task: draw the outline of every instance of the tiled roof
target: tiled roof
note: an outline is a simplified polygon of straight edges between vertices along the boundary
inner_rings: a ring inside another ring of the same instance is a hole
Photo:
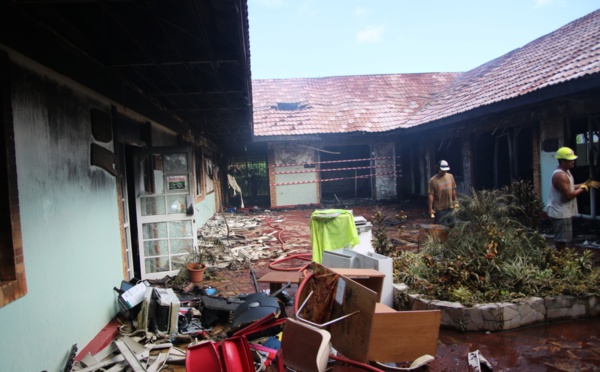
[[[412,127],[448,117],[490,104],[517,97],[554,85],[600,72],[600,10],[572,22],[563,27],[524,46],[465,73],[436,73],[348,76],[317,78],[266,80],[253,80],[254,126],[254,136],[306,135],[322,133],[383,132],[395,129]],[[298,109],[289,111],[276,109],[278,103],[298,103]]]
[[[453,84],[438,94],[426,108],[420,111],[400,127],[409,127],[448,117],[490,104],[521,96],[554,85],[600,72],[600,9],[572,22],[555,31],[474,69],[461,75]]]
[[[379,132],[395,129],[403,124],[432,98],[434,94],[449,85],[459,75],[455,73],[439,73],[425,74],[405,74],[373,75],[265,80],[253,80],[254,128],[255,136],[303,135],[322,133]],[[277,110],[278,103],[298,104],[298,110]]]

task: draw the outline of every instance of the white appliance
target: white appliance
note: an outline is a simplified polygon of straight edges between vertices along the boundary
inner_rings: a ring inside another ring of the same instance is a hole
[[[354,268],[373,269],[378,271],[385,275],[382,288],[381,299],[381,303],[393,308],[393,259],[373,252],[359,252],[353,249],[345,248],[336,250],[323,252],[323,258],[322,262],[323,266],[330,268]]]

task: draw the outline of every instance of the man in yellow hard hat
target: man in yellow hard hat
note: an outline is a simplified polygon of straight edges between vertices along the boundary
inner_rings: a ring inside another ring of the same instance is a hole
[[[578,214],[576,197],[582,193],[588,191],[588,187],[585,183],[581,184],[575,184],[574,179],[570,171],[574,167],[577,157],[572,149],[567,147],[560,147],[555,156],[558,161],[558,166],[553,173],[551,181],[551,185],[548,203],[548,216],[551,218],[554,231],[555,246],[557,250],[561,250],[565,248],[566,244],[572,242],[572,217]]]

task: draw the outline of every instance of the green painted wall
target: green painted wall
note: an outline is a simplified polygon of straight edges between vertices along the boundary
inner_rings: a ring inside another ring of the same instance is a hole
[[[0,369],[4,371],[59,371],[65,362],[71,346],[76,343],[81,349],[113,318],[117,311],[113,286],[118,286],[123,278],[120,233],[115,179],[105,171],[91,165],[89,156],[92,139],[89,109],[94,107],[110,111],[108,107],[70,87],[17,66],[13,66],[10,72],[23,246],[28,292],[24,297],[0,309]]]
[[[205,197],[201,202],[195,204],[196,222],[196,226],[199,227],[203,226],[216,212],[216,204],[214,191]]]

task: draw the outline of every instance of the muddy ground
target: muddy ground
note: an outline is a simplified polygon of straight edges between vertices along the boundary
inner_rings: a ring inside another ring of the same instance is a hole
[[[467,354],[477,350],[487,359],[496,371],[600,371],[600,318],[589,319],[541,325],[510,331],[490,333],[464,332],[447,329],[440,329],[437,353],[434,361],[420,370],[437,371],[468,371]],[[235,231],[238,241],[229,243],[239,246],[250,246],[250,251],[260,251],[260,255],[253,260],[248,253],[229,262],[220,261],[208,271],[205,281],[195,287],[214,287],[221,296],[235,296],[241,294],[250,294],[256,291],[250,271],[253,270],[258,278],[270,271],[273,265],[280,269],[284,267],[299,268],[306,264],[304,260],[294,259],[280,261],[285,257],[311,253],[309,223],[314,207],[279,210],[248,209],[217,215],[215,219],[227,220],[230,229],[235,227],[235,221],[242,220],[259,222],[248,229],[241,222]],[[424,202],[408,202],[376,206],[366,203],[321,206],[320,208],[338,208],[351,209],[355,216],[362,216],[371,221],[374,212],[378,207],[391,221],[388,227],[389,236],[400,249],[416,252],[419,248],[420,225],[433,223],[427,214]],[[590,221],[578,220],[575,224],[576,243],[600,243],[598,226]],[[228,329],[228,324],[221,324],[210,330],[209,337],[223,338]],[[392,217],[402,210],[407,217],[403,223],[399,223]],[[358,370],[348,366],[335,365],[333,371]],[[286,291],[293,299],[297,286],[293,286]],[[268,283],[258,283],[259,290],[269,290]],[[187,284],[180,289],[190,292],[195,286]],[[182,366],[169,366],[172,371],[183,371]],[[287,306],[288,316],[293,315],[292,307]],[[547,241],[552,245],[552,240],[548,236]],[[410,335],[399,335],[399,337],[410,337]],[[597,248],[592,248],[593,252],[598,252]]]

